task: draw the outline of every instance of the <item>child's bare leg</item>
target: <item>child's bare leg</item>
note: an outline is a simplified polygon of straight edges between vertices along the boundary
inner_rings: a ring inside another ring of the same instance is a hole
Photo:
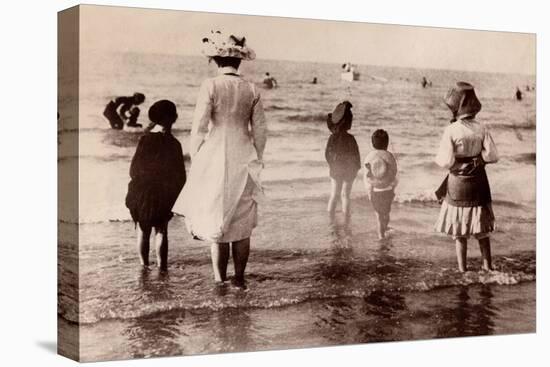
[[[456,252],[459,271],[464,272],[467,270],[467,238],[461,237],[456,239]]]
[[[211,246],[211,255],[214,274],[215,281],[219,282],[226,281],[227,277],[226,275],[227,271],[227,267],[229,258],[229,243],[213,243]]]
[[[390,215],[389,213],[385,213],[382,218],[383,220],[382,222],[384,233],[388,231],[388,228],[390,220]]]
[[[342,201],[342,210],[345,216],[345,220],[347,224],[348,223],[351,217],[351,203],[350,198],[353,184],[353,180],[351,181],[344,181],[342,187],[341,195]]]
[[[144,266],[149,266],[149,255],[150,243],[151,227],[147,226],[142,227],[139,223],[136,228],[137,234],[137,246],[141,264]]]
[[[242,286],[244,285],[244,275],[249,255],[250,249],[250,239],[249,238],[238,241],[232,243],[232,253],[235,271],[235,281],[237,285]]]
[[[491,238],[487,237],[478,240],[482,258],[482,268],[487,271],[493,270],[492,265],[491,252],[490,243],[490,239]]]
[[[376,217],[377,221],[377,228],[378,238],[380,239],[384,239],[385,237],[384,223],[383,218],[383,214],[381,214],[377,212],[375,212]]]
[[[328,204],[328,206],[327,210],[332,221],[334,218],[336,206],[338,202],[338,199],[342,190],[342,181],[331,178],[331,192]]]
[[[164,271],[167,270],[168,264],[167,266],[168,252],[168,243],[167,222],[165,224],[159,227],[155,227],[155,240],[157,261],[159,268]]]

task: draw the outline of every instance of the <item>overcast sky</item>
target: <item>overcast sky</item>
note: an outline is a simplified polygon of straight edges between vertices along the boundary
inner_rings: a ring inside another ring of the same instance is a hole
[[[211,29],[246,36],[248,45],[255,50],[258,58],[341,63],[348,61],[360,64],[516,73],[534,74],[536,69],[535,62],[536,39],[534,34],[476,31],[421,27],[269,17],[233,15],[165,10],[96,6],[85,6],[81,7],[81,41],[84,48],[110,51],[117,50],[193,55],[200,55],[201,40]]]

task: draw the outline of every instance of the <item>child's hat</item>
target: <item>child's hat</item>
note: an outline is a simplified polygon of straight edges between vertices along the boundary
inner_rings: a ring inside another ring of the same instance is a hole
[[[168,100],[161,100],[154,103],[150,108],[148,112],[149,119],[154,123],[165,127],[170,126],[174,123],[177,118],[177,112],[176,107],[174,103]]]
[[[334,110],[330,116],[330,122],[335,125],[336,125],[342,122],[347,114],[351,112],[352,104],[348,101],[343,101],[336,106]]]
[[[475,93],[474,86],[468,83],[460,81],[448,91],[444,99],[445,103],[457,118],[458,119],[466,117],[473,117],[480,111],[482,106]]]
[[[383,158],[379,157],[370,162],[370,171],[372,175],[373,178],[378,179],[384,179],[388,171],[388,164]]]
[[[226,36],[221,31],[211,31],[210,36],[202,38],[202,54],[208,57],[213,57],[217,56],[222,57],[232,57],[247,60],[253,60],[256,56],[254,51],[250,48],[246,46],[246,38],[233,35]]]

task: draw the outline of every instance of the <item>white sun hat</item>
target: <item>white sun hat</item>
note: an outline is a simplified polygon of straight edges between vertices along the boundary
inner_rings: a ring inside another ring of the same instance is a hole
[[[222,57],[233,57],[245,60],[254,60],[256,56],[254,51],[250,48],[246,46],[246,41],[245,37],[240,37],[233,35],[226,36],[221,31],[211,31],[209,37],[202,38],[203,45],[202,50],[202,54],[208,57],[213,57],[217,56]]]

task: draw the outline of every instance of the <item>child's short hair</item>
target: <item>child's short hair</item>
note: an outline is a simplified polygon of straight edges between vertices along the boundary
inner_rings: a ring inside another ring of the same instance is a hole
[[[384,130],[382,129],[378,129],[373,133],[371,138],[373,147],[376,149],[383,150],[387,150],[387,149],[389,142],[389,137],[388,133]]]
[[[149,119],[154,123],[165,127],[169,127],[176,121],[177,117],[177,112],[176,107],[174,103],[168,100],[161,100],[154,103],[150,108],[148,112]]]

